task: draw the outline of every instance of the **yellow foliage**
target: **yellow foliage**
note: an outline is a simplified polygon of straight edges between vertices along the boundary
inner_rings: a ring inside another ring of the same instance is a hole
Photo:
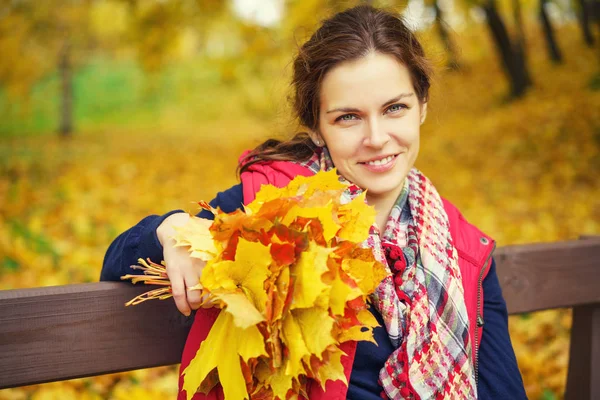
[[[339,233],[340,239],[356,242],[360,242],[366,239],[365,231],[368,233],[368,227],[365,225],[369,219],[375,219],[375,209],[366,206],[366,192],[364,192],[347,204],[340,207],[340,220],[343,224],[343,226]],[[366,218],[357,218],[361,216]]]
[[[174,237],[178,246],[191,247],[191,256],[206,261],[214,258],[217,254],[217,249],[208,230],[213,221],[197,218],[191,218],[184,226],[175,228],[177,233]]]
[[[219,375],[219,380],[223,387],[225,399],[242,400],[248,397],[245,381],[240,363],[240,358],[247,362],[252,358],[256,358],[266,354],[262,335],[255,324],[240,332],[235,323],[233,315],[227,312],[221,312],[197,353],[183,373],[184,377],[183,389],[186,390],[188,400],[193,396],[211,371],[216,368]]]
[[[311,177],[297,177],[281,190],[264,185],[257,195],[258,199],[246,208],[247,213],[237,211],[227,214],[201,201],[201,207],[212,212],[215,218],[211,224],[192,217],[189,223],[177,232],[178,244],[189,247],[190,254],[203,258],[208,250],[222,249],[208,259],[198,286],[209,301],[224,309],[184,373],[184,388],[189,399],[198,391],[206,393],[220,383],[227,398],[241,400],[255,394],[280,399],[298,396],[306,391],[305,381],[311,377],[323,384],[344,374],[342,365],[329,365],[339,361],[339,344],[349,340],[368,340],[373,342],[372,329],[379,324],[374,318],[365,318],[367,298],[386,274],[384,267],[374,259],[372,252],[361,248],[361,242],[346,242],[335,236],[341,227],[336,223],[342,219],[348,222],[348,211],[339,211],[346,196],[345,189],[335,171],[318,173]],[[374,220],[374,213],[368,212],[354,217],[367,219],[356,233],[357,237],[365,238]],[[144,264],[147,269],[155,268],[162,275],[162,267]],[[367,208],[362,197],[359,204]]]
[[[328,270],[327,265],[327,260],[331,251],[317,246],[311,242],[307,250],[301,254],[297,263],[292,267],[290,272],[295,278],[293,289],[294,295],[290,306],[292,309],[310,307],[314,305],[320,295],[326,290],[328,285],[324,283],[321,277]]]
[[[503,102],[507,86],[483,26],[455,32],[465,69],[454,74],[440,69],[433,83],[428,118],[422,129],[422,149],[417,163],[445,197],[456,203],[469,220],[498,240],[500,245],[566,240],[600,232],[600,209],[596,200],[600,198],[597,132],[600,126],[600,92],[587,89],[588,78],[597,71],[596,50],[583,47],[577,27],[561,26],[559,40],[566,58],[563,66],[549,65],[537,27],[533,24],[528,36],[529,61],[535,85],[530,93],[516,103]],[[111,240],[145,216],[180,208],[195,212],[195,200],[212,196],[236,183],[234,171],[238,154],[257,143],[257,135],[274,136],[272,121],[261,122],[232,113],[238,109],[224,107],[231,115],[218,121],[206,121],[202,112],[194,119],[179,110],[181,104],[171,104],[171,120],[158,116],[159,123],[153,129],[133,131],[115,127],[79,134],[70,144],[49,137],[0,139],[0,289],[6,289],[97,281],[104,254]],[[559,398],[564,391],[571,315],[568,309],[510,317],[511,337],[530,399],[539,399],[546,389]],[[122,373],[83,379],[85,385],[70,380],[59,385],[73,386],[81,397],[86,390],[104,399],[153,399],[176,398],[177,367],[151,369],[143,374]],[[57,390],[53,383],[0,391],[0,399],[27,399],[39,392]],[[428,55],[440,55],[433,33],[422,33]],[[20,34],[14,21],[9,34],[0,34],[0,42]],[[275,63],[281,72],[289,57]],[[278,110],[278,103],[267,103],[270,108]],[[223,138],[232,138],[232,143],[224,144]],[[256,93],[257,101],[268,102]],[[318,20],[317,13],[305,12]],[[190,91],[202,90],[191,85]]]

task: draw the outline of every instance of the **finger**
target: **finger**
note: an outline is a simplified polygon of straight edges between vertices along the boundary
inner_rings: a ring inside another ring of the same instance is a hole
[[[192,290],[188,289],[192,286],[196,286],[200,283],[201,274],[206,262],[202,260],[195,258],[189,258],[192,262],[192,269],[193,273],[189,272],[191,277],[195,272],[195,283],[192,285],[188,285],[188,280],[186,280],[186,284],[188,297],[188,302],[193,310],[198,309],[202,303],[206,301],[207,296],[201,296],[202,290]],[[204,307],[204,305],[201,306]]]
[[[200,306],[204,309],[212,308],[216,306],[218,304],[212,301],[209,301],[205,303]]]
[[[201,290],[190,290],[191,287],[198,285],[199,281],[199,276],[195,269],[191,265],[188,270],[184,272],[185,276],[184,277],[185,285],[186,287],[187,301],[191,309],[195,310],[199,308],[202,301]]]
[[[175,268],[167,268],[167,274],[171,283],[172,293],[177,307],[180,312],[188,317],[191,313],[191,309],[188,303],[187,298],[186,289],[184,279],[179,270]],[[169,265],[167,262],[167,266]]]
[[[198,279],[200,279],[202,272],[203,268],[206,266],[207,262],[197,258],[189,258],[192,260],[192,264],[193,268],[197,274],[198,275]]]

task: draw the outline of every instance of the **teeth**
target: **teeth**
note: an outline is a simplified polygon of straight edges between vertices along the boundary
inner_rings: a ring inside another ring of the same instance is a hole
[[[378,166],[376,165],[382,165],[386,164],[391,161],[394,157],[393,155],[391,156],[389,156],[383,159],[372,161],[366,162],[365,164]]]

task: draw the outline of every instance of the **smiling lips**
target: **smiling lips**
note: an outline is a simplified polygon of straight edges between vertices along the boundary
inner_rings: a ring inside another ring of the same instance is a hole
[[[372,160],[365,162],[358,163],[363,166],[367,169],[373,172],[385,172],[391,169],[394,165],[398,155],[394,154],[395,155],[390,155],[383,158],[379,158],[374,160]]]

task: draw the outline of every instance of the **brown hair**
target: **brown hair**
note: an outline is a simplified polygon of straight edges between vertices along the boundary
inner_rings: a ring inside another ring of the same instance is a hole
[[[319,122],[320,94],[320,86],[327,72],[340,63],[358,59],[373,51],[392,56],[409,69],[416,94],[421,103],[427,102],[430,83],[431,67],[420,44],[414,35],[407,27],[400,16],[393,13],[365,5],[361,5],[339,13],[324,22],[321,26],[301,48],[294,61],[292,86],[294,90],[293,101],[294,110],[301,124],[310,130],[317,131]],[[271,160],[286,161],[304,161],[311,157],[316,148],[307,132],[302,132],[285,141],[270,139],[260,145],[247,155],[239,168],[240,173],[256,162]]]

